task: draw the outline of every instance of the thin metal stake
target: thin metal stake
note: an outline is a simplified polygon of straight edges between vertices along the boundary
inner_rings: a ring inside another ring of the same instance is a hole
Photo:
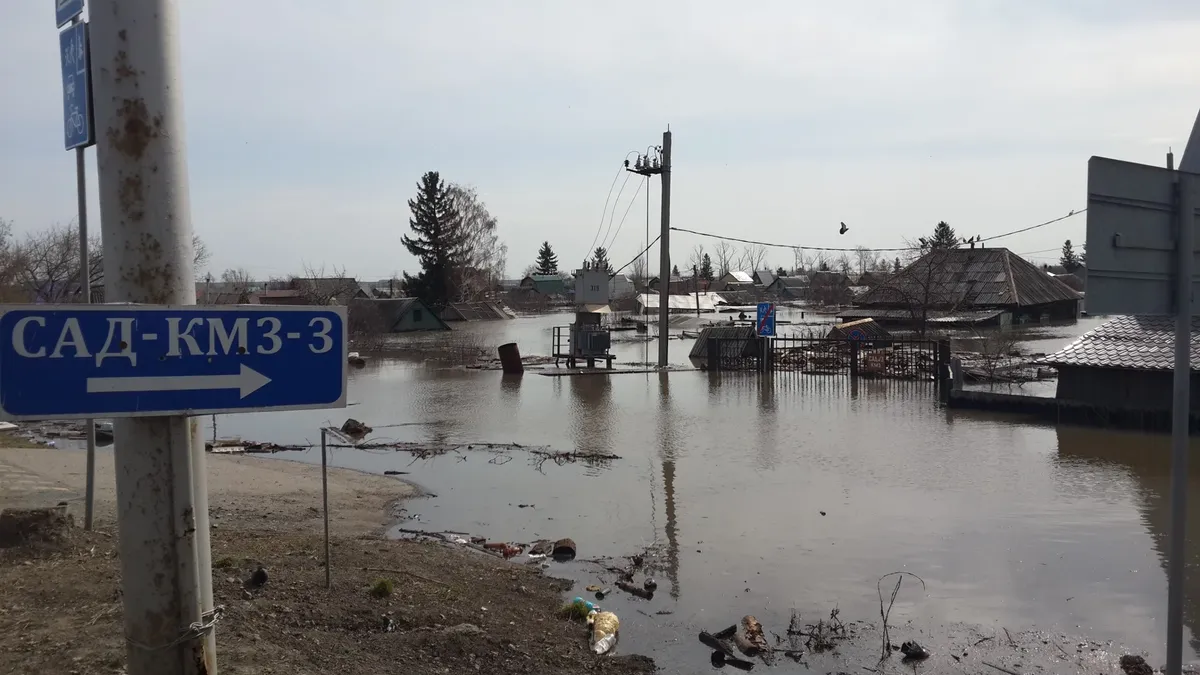
[[[323,510],[324,526],[324,552],[326,589],[332,589],[331,568],[331,562],[329,530],[328,486],[327,477],[327,429],[321,428],[321,453]]]
[[[79,147],[75,149],[77,186],[80,271],[80,285],[81,303],[91,304],[90,263],[88,245],[88,233],[85,148]],[[86,469],[84,526],[87,531],[93,529],[96,436],[94,419],[89,418],[85,420],[86,451]]]

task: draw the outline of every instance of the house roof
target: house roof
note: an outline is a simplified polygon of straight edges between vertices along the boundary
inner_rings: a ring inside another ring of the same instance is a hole
[[[440,329],[449,330],[449,326],[435,313],[429,310],[427,306],[418,298],[412,297],[402,298],[352,298],[348,304],[348,308],[351,315],[351,321],[365,313],[369,316],[377,317],[383,330],[390,331],[394,329],[406,315],[415,309],[422,309],[426,311],[431,319],[437,322]]]
[[[779,288],[798,289],[809,287],[809,277],[806,275],[795,275],[797,276],[777,277],[772,285]]]
[[[754,284],[753,276],[749,273],[744,271],[731,271],[721,277],[723,281],[727,279],[731,282],[736,283]]]
[[[926,322],[934,324],[973,324],[982,323],[1000,316],[1005,311],[994,309],[984,309],[980,310],[962,310],[956,311],[930,310],[926,316]],[[911,310],[903,308],[870,308],[856,307],[842,310],[837,313],[837,317],[844,321],[851,321],[856,319],[871,318],[878,320],[901,321],[916,321],[917,318]]]
[[[754,272],[754,278],[757,278],[757,282],[765,287],[770,285],[775,281],[776,277],[775,273],[770,270],[759,270]]]
[[[809,277],[811,285],[849,285],[849,277],[845,273],[829,270],[818,270],[810,273]]]
[[[1063,349],[1042,359],[1041,363],[1058,366],[1072,366],[1145,370],[1174,370],[1174,342],[1175,318],[1168,316],[1120,316],[1085,334]],[[1200,371],[1200,317],[1191,317],[1190,369]]]
[[[931,306],[982,307],[1011,306],[1032,306],[1061,301],[1079,300],[1080,294],[1005,248],[934,249],[863,296],[859,305],[906,305],[916,302]]]

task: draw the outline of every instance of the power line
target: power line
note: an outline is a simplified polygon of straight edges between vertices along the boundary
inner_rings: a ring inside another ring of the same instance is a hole
[[[585,255],[590,255],[599,237],[601,228],[604,226],[604,217],[608,210],[608,206],[612,197],[612,190],[625,167],[623,162],[618,168],[608,192],[600,220],[593,241]],[[635,155],[636,151],[630,151],[625,157],[626,161],[631,153]]]
[[[898,252],[920,250],[920,246],[891,247],[885,248],[855,247],[824,247],[776,243],[753,240],[714,234],[674,226],[669,229],[711,238],[769,247],[828,252],[854,252],[858,251],[885,252]],[[1013,231],[1007,232],[976,240],[976,243],[990,241],[1025,232],[1059,222],[1085,212],[1085,208],[1080,210],[1072,210],[1066,215]]]
[[[620,232],[627,217],[632,207],[636,201],[636,198],[640,192],[643,182],[639,180],[638,186],[634,193],[621,221],[618,225],[617,230],[613,234],[611,241],[606,240],[606,250],[610,250]]]
[[[599,240],[602,242],[607,241],[609,234],[612,229],[612,224],[615,217],[615,211],[625,187],[629,180],[630,174],[626,173],[625,179],[622,184],[613,203],[613,208],[610,212],[608,225],[603,237]],[[584,259],[591,255],[593,248],[586,252]],[[594,247],[595,242],[592,243]]]
[[[836,252],[852,252],[863,249],[857,248],[821,247],[773,243],[739,238],[696,231],[690,229],[672,226],[670,230],[683,232],[705,237],[742,243],[771,247],[817,251]],[[905,251],[914,250],[920,247],[899,247],[895,248],[883,248],[865,249],[870,251],[885,252]]]
[[[1017,230],[993,236],[979,240],[985,242],[1025,232],[1059,222],[1080,214],[1086,212],[1087,208],[1076,210],[1069,211],[1066,215],[1024,228]]]
[[[624,265],[614,271],[610,276],[611,278],[625,269],[637,261],[638,258],[644,254],[655,244],[661,239],[661,234],[652,241],[631,260]]]

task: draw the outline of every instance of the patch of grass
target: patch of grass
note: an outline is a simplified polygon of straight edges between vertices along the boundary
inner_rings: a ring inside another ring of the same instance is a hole
[[[394,584],[392,580],[388,579],[378,579],[369,591],[370,595],[377,598],[386,598],[391,596],[394,590]]]
[[[0,448],[31,448],[44,447],[45,444],[28,438],[23,437],[11,431],[0,431]]]
[[[582,621],[586,620],[589,610],[583,603],[577,603],[571,602],[565,604],[560,608],[559,613],[560,617],[571,620],[578,621]]]
[[[233,558],[228,556],[220,557],[211,564],[214,569],[227,569],[235,566],[235,562]]]

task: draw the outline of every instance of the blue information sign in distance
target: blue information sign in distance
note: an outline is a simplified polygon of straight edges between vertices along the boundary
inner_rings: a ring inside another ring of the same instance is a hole
[[[346,399],[347,356],[346,309],[342,307],[280,307],[276,306],[176,307],[115,305],[0,305],[0,419],[37,419],[199,414],[344,407]]]
[[[64,115],[64,132],[65,146],[68,150],[91,145],[94,141],[93,134],[87,24],[77,23],[63,30],[60,34],[60,54],[61,60]]]
[[[776,335],[776,311],[774,303],[763,302],[757,304],[756,334],[761,337],[768,337]]]
[[[56,26],[61,27],[73,19],[81,14],[84,8],[84,0],[55,0],[56,8]]]

